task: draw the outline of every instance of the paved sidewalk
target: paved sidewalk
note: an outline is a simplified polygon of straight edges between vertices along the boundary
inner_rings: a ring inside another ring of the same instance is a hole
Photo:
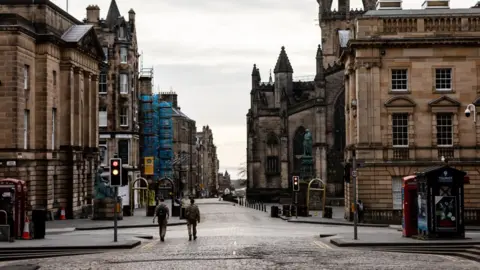
[[[15,242],[0,242],[0,251],[7,250],[22,250],[26,249],[30,250],[37,249],[41,250],[52,249],[127,249],[131,249],[141,244],[141,241],[133,235],[126,235],[118,234],[118,242],[113,242],[113,235],[81,235],[63,234],[61,235],[47,235],[45,239],[23,240],[15,240]]]
[[[409,246],[413,245],[418,246],[428,246],[468,244],[471,245],[480,245],[480,234],[476,233],[466,233],[466,239],[452,240],[420,240],[408,237],[404,237],[399,233],[379,233],[372,235],[360,235],[358,240],[355,240],[351,237],[337,237],[330,240],[330,243],[340,247],[371,247],[404,246]]]
[[[114,220],[102,220],[80,219],[74,219],[70,220],[63,220],[47,221],[46,226],[47,230],[47,234],[58,233],[62,233],[70,231],[79,230],[90,230],[113,229],[114,224]],[[132,228],[136,228],[155,227],[159,224],[152,222],[153,217],[147,217],[146,214],[145,209],[136,209],[134,215],[135,216],[124,216],[122,220],[118,220],[118,229]],[[179,217],[170,217],[168,224],[170,226],[186,225],[186,220],[180,220]]]

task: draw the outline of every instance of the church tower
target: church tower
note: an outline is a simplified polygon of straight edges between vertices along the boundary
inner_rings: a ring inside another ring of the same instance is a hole
[[[332,4],[333,0],[316,0],[319,4],[319,24],[321,28],[323,59],[323,63],[326,68],[329,65],[333,66],[337,60],[341,53],[342,47],[341,36],[347,34],[346,30],[354,31],[353,21],[356,17],[360,16],[367,11],[375,9],[376,0],[362,0],[364,9],[362,10],[350,10],[350,0],[338,0],[338,7],[332,11]]]

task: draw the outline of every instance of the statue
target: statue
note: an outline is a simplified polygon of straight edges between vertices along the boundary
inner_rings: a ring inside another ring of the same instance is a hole
[[[304,149],[304,156],[312,156],[312,136],[309,130],[307,128],[306,131],[304,135],[303,145]]]
[[[99,199],[112,198],[114,197],[114,193],[111,187],[108,186],[106,181],[102,178],[103,168],[100,167],[97,172],[95,176],[95,199]]]

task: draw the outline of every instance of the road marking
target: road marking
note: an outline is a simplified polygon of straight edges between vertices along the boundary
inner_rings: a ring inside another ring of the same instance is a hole
[[[157,242],[153,242],[153,241],[141,247],[142,250],[145,250],[153,248],[154,245],[155,247],[155,244],[159,243]]]
[[[319,247],[324,249],[328,249],[333,250],[333,248],[325,243],[317,241],[313,241],[313,243]]]
[[[454,257],[455,256],[445,255],[437,255],[437,256],[451,261],[456,262],[458,261],[458,258]]]

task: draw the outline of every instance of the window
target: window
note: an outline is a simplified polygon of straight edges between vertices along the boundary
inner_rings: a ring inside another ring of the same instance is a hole
[[[28,149],[29,145],[29,125],[30,123],[29,118],[30,114],[29,110],[24,110],[24,149]]]
[[[440,146],[453,146],[453,127],[452,114],[442,113],[441,114],[437,114],[436,126],[437,132],[437,145]]]
[[[394,176],[396,177],[392,177],[392,189],[393,209],[395,210],[399,210],[403,209],[402,200],[402,177]]]
[[[52,150],[56,149],[55,148],[55,142],[56,124],[56,120],[57,110],[56,108],[52,108]]]
[[[103,49],[103,53],[105,54],[105,58],[104,62],[107,63],[109,58],[108,55],[108,47],[104,46],[106,47],[101,48]]]
[[[53,86],[56,86],[57,84],[57,73],[55,70],[52,72],[53,80]]]
[[[121,47],[120,50],[120,57],[121,63],[127,63],[128,57],[128,52],[126,47]]]
[[[450,68],[439,68],[435,70],[435,86],[437,91],[448,91],[452,90],[452,69]]]
[[[107,108],[105,107],[100,107],[99,112],[99,127],[107,127]]]
[[[28,65],[24,65],[23,72],[23,76],[24,80],[23,85],[24,83],[24,88],[25,90],[29,89],[29,67]]]
[[[121,108],[120,115],[120,126],[128,126],[128,106],[124,106]]]
[[[391,72],[391,87],[392,91],[407,91],[408,89],[408,70],[406,69],[393,69]]]
[[[99,93],[102,94],[106,94],[107,92],[107,74],[105,73],[100,73],[99,82]]]
[[[392,115],[392,135],[393,143],[392,143],[394,147],[407,147],[408,145],[408,117],[409,119],[408,113],[396,113]]]
[[[276,174],[280,172],[279,163],[279,158],[276,156],[268,156],[266,162],[265,170],[267,174]]]
[[[128,94],[128,75],[126,74],[120,74],[120,93],[123,94]]]
[[[119,28],[118,34],[120,39],[124,39],[125,37],[125,28],[122,26],[120,27]]]

